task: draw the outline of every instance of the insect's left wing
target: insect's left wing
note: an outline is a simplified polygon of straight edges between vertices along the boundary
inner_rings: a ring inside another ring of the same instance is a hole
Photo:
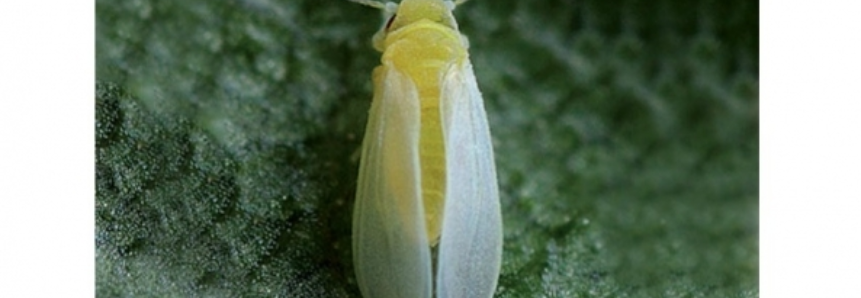
[[[497,181],[492,147],[488,124],[482,98],[470,63],[466,60],[450,69],[443,78],[441,101],[446,158],[446,200],[438,260],[437,289],[438,297],[491,297],[495,289],[501,264],[502,244],[502,225]]]
[[[384,66],[375,70],[375,94],[363,143],[353,224],[353,255],[358,284],[364,296],[378,298],[429,297],[432,289],[430,252],[425,227],[421,201],[420,171],[418,150],[420,118],[418,93],[415,86],[410,79],[390,66]]]

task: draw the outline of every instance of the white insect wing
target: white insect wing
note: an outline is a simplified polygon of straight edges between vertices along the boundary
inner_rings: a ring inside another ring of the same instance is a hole
[[[418,148],[420,121],[419,101],[416,88],[410,79],[389,66],[383,79],[384,88],[378,91],[373,101],[363,144],[353,226],[353,249],[357,281],[364,296],[377,298],[430,297],[432,290],[431,261],[421,201],[421,190]]]
[[[466,61],[460,65],[456,65],[445,75],[440,99],[443,118],[443,131],[446,147],[446,199],[438,259],[437,290],[438,297],[491,297],[495,290],[501,263],[502,245],[502,226],[497,182],[490,133],[482,98],[470,63]]]

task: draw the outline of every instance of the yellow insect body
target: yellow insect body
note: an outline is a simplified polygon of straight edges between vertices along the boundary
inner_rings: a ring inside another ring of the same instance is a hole
[[[440,0],[404,0],[400,5],[363,2],[395,14],[374,40],[375,47],[383,52],[382,63],[373,73],[375,92],[363,145],[353,226],[353,251],[358,283],[365,297],[431,297],[435,289],[437,297],[491,297],[495,288],[501,260],[502,229],[496,177],[489,131],[482,101],[468,57],[466,39],[459,32],[451,12],[456,3]],[[431,249],[438,246],[437,266],[431,265]]]

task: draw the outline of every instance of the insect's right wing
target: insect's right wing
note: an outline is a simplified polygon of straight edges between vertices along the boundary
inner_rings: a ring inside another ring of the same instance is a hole
[[[478,88],[471,64],[467,60],[449,70],[444,77],[440,99],[443,118],[443,128],[446,146],[446,198],[438,261],[437,288],[439,298],[491,297],[495,290],[501,265],[502,245],[502,223],[492,143],[482,97]]]
[[[384,65],[374,71],[375,94],[372,104],[363,144],[353,222],[353,255],[358,284],[364,297],[383,298],[413,298],[430,297],[432,289],[431,263],[421,199],[420,167],[418,150],[420,126],[419,98],[416,87],[410,79],[392,67]]]

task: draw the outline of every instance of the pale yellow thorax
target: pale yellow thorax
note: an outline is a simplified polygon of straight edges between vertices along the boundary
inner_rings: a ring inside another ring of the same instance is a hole
[[[398,7],[397,13],[385,33],[382,45],[377,46],[383,50],[382,63],[374,73],[375,90],[383,90],[385,83],[381,77],[389,66],[410,78],[418,91],[421,109],[419,152],[421,171],[421,193],[424,207],[427,235],[430,244],[435,245],[439,240],[445,199],[446,175],[445,149],[440,111],[440,92],[445,73],[452,67],[457,67],[467,59],[466,45],[458,31],[450,10],[442,0],[404,0]]]

